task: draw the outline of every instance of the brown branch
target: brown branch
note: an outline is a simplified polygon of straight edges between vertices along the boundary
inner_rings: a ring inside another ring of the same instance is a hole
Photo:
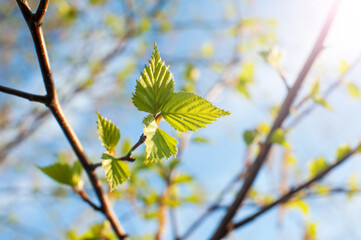
[[[272,135],[275,130],[281,127],[284,121],[289,114],[291,106],[295,99],[300,88],[319,53],[322,51],[324,41],[330,28],[337,11],[340,0],[335,0],[330,12],[316,42],[309,56],[291,89],[289,91],[284,101],[276,119],[265,141],[261,146],[260,152],[256,159],[249,170],[249,173],[245,180],[243,185],[237,194],[233,202],[210,240],[217,240],[222,238],[228,234],[232,230],[232,226],[230,224],[247,195],[247,194],[267,157],[272,145],[270,141]]]
[[[322,171],[314,177],[310,179],[302,184],[294,188],[291,188],[288,192],[272,203],[262,208],[262,209],[237,223],[233,224],[232,229],[236,229],[241,227],[252,221],[258,217],[271,209],[279,204],[287,202],[290,198],[300,191],[309,187],[314,183],[320,180],[330,173],[332,170],[339,166],[352,156],[358,153],[360,150],[361,145],[359,145],[343,157],[341,159],[337,160],[331,165],[327,168]]]
[[[82,198],[82,200],[88,203],[93,209],[97,211],[101,211],[101,208],[97,206],[97,205],[92,202],[87,194],[83,189],[79,189],[75,187],[72,187],[73,191]]]
[[[80,161],[87,174],[101,204],[99,208],[109,221],[112,227],[119,239],[124,239],[127,237],[114,212],[110,205],[109,199],[102,189],[100,181],[93,170],[89,161],[77,136],[72,128],[63,112],[58,100],[50,66],[43,34],[41,27],[35,20],[32,13],[25,0],[17,0],[18,4],[31,32],[43,78],[44,83],[47,93],[46,98],[46,104],[57,121],[70,144],[79,161]],[[40,2],[40,9],[44,8],[46,11],[47,1]]]
[[[34,22],[35,22],[39,25],[41,25],[44,17],[46,13],[48,7],[49,1],[50,0],[41,0],[38,6],[36,13],[34,15]]]
[[[6,93],[12,95],[29,100],[30,101],[39,102],[45,104],[47,99],[47,97],[45,96],[32,94],[21,91],[3,86],[0,85],[0,92]]]
[[[127,154],[127,155],[117,158],[117,160],[133,162],[137,160],[133,157],[132,156],[133,151],[134,151],[141,145],[145,142],[146,136],[143,134],[142,134],[136,144],[131,148]],[[92,169],[95,169],[101,166],[102,166],[102,162],[97,163],[93,164],[91,166]]]

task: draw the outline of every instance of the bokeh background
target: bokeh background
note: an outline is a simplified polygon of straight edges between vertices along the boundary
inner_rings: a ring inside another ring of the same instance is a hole
[[[43,25],[56,86],[66,114],[84,146],[86,153],[94,162],[98,162],[103,150],[96,131],[96,111],[115,122],[122,134],[119,153],[138,140],[143,128],[141,123],[146,114],[136,110],[131,101],[136,81],[151,55],[153,43],[157,43],[161,56],[174,74],[177,90],[195,91],[233,114],[188,136],[176,133],[164,122],[160,126],[181,142],[177,174],[184,177],[176,191],[177,201],[168,204],[177,221],[177,230],[181,236],[217,197],[224,188],[257,153],[257,143],[247,146],[243,138],[244,130],[268,128],[288,91],[279,73],[292,85],[315,42],[332,3],[330,0],[171,0],[122,0],[92,0],[84,1],[52,0]],[[236,219],[240,219],[278,196],[286,189],[310,178],[312,161],[322,156],[328,162],[335,161],[337,148],[345,144],[355,146],[361,138],[360,124],[361,108],[358,89],[361,70],[358,61],[361,55],[361,33],[359,29],[361,4],[359,0],[343,0],[323,50],[307,78],[298,96],[296,103],[307,97],[315,81],[319,81],[321,96],[331,88],[333,92],[325,97],[329,108],[308,100],[299,107],[295,106],[285,125],[289,130],[286,141],[292,147],[274,146],[267,163],[260,173],[248,199]],[[94,225],[103,222],[103,217],[95,212],[67,187],[58,185],[36,168],[49,165],[60,159],[74,161],[75,157],[56,122],[41,105],[0,93],[0,239],[77,239]],[[273,210],[231,234],[228,239],[360,239],[361,199],[359,195],[360,157],[356,156],[336,169],[304,196]],[[15,1],[4,1],[0,6],[0,85],[43,95],[44,89],[30,34]],[[140,169],[144,148],[137,149],[138,159],[133,182],[124,184],[112,196],[116,213],[128,233],[135,239],[152,239],[158,225],[156,200],[166,187],[160,172],[169,165],[167,161]],[[222,207],[215,211],[188,239],[208,239],[215,229],[225,211]],[[242,181],[237,181],[219,204],[226,207],[230,202]],[[163,239],[173,239],[172,223],[169,219]],[[85,189],[94,197],[85,175]],[[33,0],[29,4],[36,10],[37,1]],[[98,175],[104,176],[102,169],[97,169]],[[310,114],[302,113],[310,108]]]

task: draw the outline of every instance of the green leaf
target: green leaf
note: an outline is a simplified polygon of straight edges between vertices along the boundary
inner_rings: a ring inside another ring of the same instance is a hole
[[[251,145],[254,141],[256,137],[256,133],[255,132],[250,130],[246,130],[245,132],[244,130],[243,137],[243,138],[247,146]]]
[[[290,147],[290,145],[286,142],[285,133],[283,129],[279,128],[272,133],[271,139],[270,137],[270,142],[273,143],[279,144],[289,149]]]
[[[160,160],[164,158],[169,158],[172,156],[176,157],[177,151],[177,140],[169,135],[161,129],[158,126],[153,116],[150,115],[143,120],[143,124],[145,125],[144,130],[144,134],[146,137],[145,143],[146,149],[146,161],[151,162]]]
[[[311,88],[309,95],[310,97],[314,97],[320,93],[320,89],[319,78],[317,78],[312,85]]]
[[[175,184],[182,183],[191,182],[193,181],[193,177],[189,175],[185,174],[181,174],[177,176],[173,179],[172,183],[173,182]]]
[[[120,137],[120,132],[116,125],[102,116],[102,115],[97,112],[97,126],[99,138],[102,143],[103,146],[109,151],[110,151],[114,150],[119,141]]]
[[[337,161],[341,160],[344,157],[349,153],[350,153],[351,149],[350,146],[346,145],[342,145],[344,146],[339,147],[337,151]]]
[[[74,162],[73,166],[71,166],[67,163],[56,163],[52,165],[45,167],[38,167],[40,170],[51,178],[59,183],[68,185],[73,186],[77,186],[81,183],[82,167],[80,163],[81,162],[75,161],[77,162]]]
[[[205,124],[209,124],[223,116],[230,115],[230,113],[214,106],[209,102],[198,95],[192,93],[182,92],[178,92],[173,95],[166,103],[162,109],[161,114],[168,123],[177,130],[185,132],[190,130],[194,131],[200,128],[206,127]]]
[[[253,82],[254,80],[254,65],[249,63],[245,63],[247,64],[244,64],[243,69],[240,75],[237,83],[236,88],[239,92],[243,94],[249,99],[251,98],[247,88],[249,84]]]
[[[287,206],[293,208],[295,208],[301,210],[301,212],[305,215],[309,215],[310,212],[308,204],[305,201],[301,200],[298,200],[294,201],[287,203]]]
[[[316,159],[309,164],[310,173],[311,177],[314,177],[324,170],[328,167],[329,167],[329,163],[327,163],[325,159],[322,157],[320,157]]]
[[[102,165],[102,166],[105,170],[106,178],[108,183],[110,187],[110,191],[112,191],[119,185],[126,181],[130,176],[130,171],[128,165],[124,162],[116,159],[112,156],[108,154],[104,153],[101,158],[102,160],[103,158]]]
[[[132,97],[133,103],[138,110],[141,111],[147,112],[152,114],[156,114],[160,111],[162,107],[173,94],[174,88],[174,80],[172,74],[169,70],[161,60],[156,44],[154,44],[154,51],[148,66],[145,66],[145,68],[141,74],[140,79],[137,83],[135,92]]]
[[[331,106],[329,105],[325,99],[319,96],[314,96],[316,97],[313,97],[314,102],[330,110],[333,110]]]
[[[339,71],[340,75],[344,75],[350,68],[350,66],[345,60],[341,60],[339,67]]]
[[[195,137],[191,139],[193,140],[192,141],[196,143],[201,143],[206,144],[212,142],[208,139],[203,137]]]
[[[349,82],[346,84],[349,94],[350,94],[352,98],[358,99],[360,96],[360,91],[357,85],[353,83]]]

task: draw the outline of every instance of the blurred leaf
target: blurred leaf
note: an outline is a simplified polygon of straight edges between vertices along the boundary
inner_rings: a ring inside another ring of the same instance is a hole
[[[245,63],[243,67],[243,69],[239,77],[236,85],[236,89],[241,93],[245,95],[249,100],[251,97],[247,88],[250,83],[254,82],[254,65],[250,63]]]
[[[291,208],[295,208],[301,210],[301,212],[305,215],[309,215],[310,212],[308,204],[305,201],[301,200],[298,200],[294,201],[287,203],[287,206]]]
[[[270,127],[267,123],[261,122],[257,127],[257,132],[261,134],[266,135],[268,134],[271,128]]]
[[[189,175],[185,174],[180,174],[175,177],[174,178],[172,182],[173,184],[184,183],[191,182],[193,181],[193,177]]]
[[[340,75],[344,75],[350,68],[350,66],[345,60],[341,60],[339,67],[339,71]]]
[[[273,143],[279,144],[283,146],[288,149],[290,149],[290,145],[286,142],[285,133],[283,129],[279,128],[272,133],[271,139],[270,137],[270,142]]]
[[[244,130],[243,137],[243,138],[247,146],[251,145],[254,141],[256,139],[256,135],[255,131],[247,130],[245,132]]]
[[[132,97],[133,103],[138,110],[150,113],[155,115],[161,111],[164,104],[169,102],[169,98],[173,95],[174,89],[174,82],[173,75],[161,60],[156,44],[154,44],[154,51],[148,66],[146,66],[142,73],[139,81],[137,81],[135,93],[134,92]]]
[[[346,145],[342,145],[344,146],[339,147],[337,151],[337,161],[341,160],[344,157],[349,153],[350,153],[351,149],[350,146]]]
[[[151,20],[147,17],[143,17],[140,22],[139,25],[139,33],[141,34],[150,30],[152,25],[151,22]]]
[[[206,44],[205,42],[201,48],[201,54],[205,57],[209,57],[213,55],[214,53],[214,45],[212,43],[208,42]]]
[[[267,51],[264,51],[260,52],[260,54],[264,60],[272,66],[276,68],[279,68],[280,61],[282,57],[282,54],[280,50],[277,46],[276,46],[271,49]]]
[[[313,97],[314,102],[330,110],[333,110],[331,106],[329,105],[325,99],[319,96],[314,96],[316,97]]]
[[[92,5],[98,5],[103,4],[107,2],[107,0],[89,0],[89,3]]]
[[[110,191],[112,191],[119,185],[126,181],[130,176],[130,171],[128,165],[124,162],[116,159],[112,156],[108,154],[104,153],[101,158],[103,160],[102,162],[102,166],[105,170],[105,173],[107,181],[110,187]]]
[[[306,225],[305,230],[304,236],[303,240],[316,240],[317,238],[316,233],[317,235],[317,227],[316,223],[310,223]]]
[[[193,137],[192,140],[193,142],[198,143],[202,143],[206,144],[211,142],[208,138],[200,137]]]
[[[194,131],[200,128],[206,127],[206,124],[210,124],[214,121],[223,116],[230,115],[230,112],[226,111],[214,106],[210,102],[198,95],[192,93],[184,92],[178,92],[173,95],[164,105],[161,112],[162,117],[173,127],[177,130],[184,132],[186,132],[190,130]]]
[[[320,80],[321,79],[317,78],[312,85],[311,88],[309,95],[311,97],[313,97],[319,94],[320,92],[320,83],[319,85]]]
[[[97,111],[97,123],[98,135],[101,142],[104,147],[110,152],[114,150],[118,143],[120,138],[120,132],[116,125],[106,118],[105,118],[100,114]]]
[[[328,186],[324,185],[317,185],[316,189],[315,190],[317,194],[322,195],[326,195],[330,192],[330,188]]]
[[[143,215],[144,219],[149,220],[155,219],[158,218],[158,212],[156,211],[145,211]]]
[[[77,186],[81,184],[82,168],[81,163],[77,161],[75,162],[74,162],[73,166],[71,166],[67,163],[56,163],[52,165],[45,167],[38,167],[40,170],[51,178],[59,183],[68,185],[73,186]]]
[[[358,182],[359,182],[359,175],[355,174],[352,174],[349,178],[347,182],[347,187],[349,188],[350,192],[348,193],[348,197],[351,199],[356,192],[360,190]]]
[[[153,116],[151,114],[143,120],[144,128],[144,134],[146,137],[145,143],[146,149],[146,162],[156,162],[164,158],[169,158],[172,156],[176,157],[177,151],[177,143],[176,139],[172,137],[165,132],[159,128]]]
[[[358,99],[360,96],[360,91],[357,85],[353,83],[349,82],[346,85],[349,93],[352,98]]]
[[[310,174],[312,178],[314,177],[324,170],[328,167],[329,167],[329,165],[323,157],[320,157],[314,160],[310,163],[309,164]]]
[[[127,140],[124,140],[121,146],[121,152],[122,154],[126,154],[130,151],[131,147],[131,143],[129,139],[125,139]]]
[[[150,205],[157,203],[159,199],[159,195],[154,191],[152,191],[148,193],[143,197],[142,201],[143,200],[145,204],[149,206]]]

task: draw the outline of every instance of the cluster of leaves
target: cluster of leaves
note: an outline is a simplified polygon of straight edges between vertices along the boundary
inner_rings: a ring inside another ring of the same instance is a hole
[[[135,92],[132,97],[133,103],[139,111],[143,111],[150,114],[143,119],[144,129],[144,134],[146,137],[146,162],[156,161],[173,156],[177,154],[176,140],[158,127],[160,120],[163,118],[176,130],[184,132],[196,130],[202,128],[223,116],[231,114],[214,106],[209,102],[196,94],[188,92],[174,92],[174,78],[168,67],[162,62],[156,45],[154,45],[154,51],[148,66],[146,65],[144,70],[141,74],[140,79],[137,83]]]

